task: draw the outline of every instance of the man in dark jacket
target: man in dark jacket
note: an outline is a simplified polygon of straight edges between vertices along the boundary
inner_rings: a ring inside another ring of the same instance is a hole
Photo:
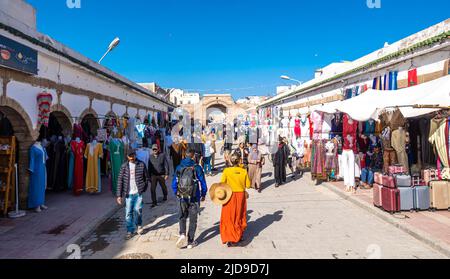
[[[158,147],[155,143],[152,147],[153,154],[150,156],[149,163],[149,172],[151,183],[152,207],[157,207],[157,200],[156,189],[159,182],[162,189],[164,197],[162,201],[167,201],[168,193],[166,182],[168,178],[169,172],[169,166],[165,154],[161,153],[160,152]]]
[[[179,198],[180,222],[179,220],[180,232],[180,236],[177,242],[177,247],[181,249],[187,246],[188,249],[191,249],[197,245],[194,238],[197,226],[197,220],[199,213],[200,202],[205,200],[206,195],[208,191],[205,178],[202,167],[194,161],[195,151],[196,150],[190,149],[186,152],[186,157],[176,169],[173,176],[172,187],[176,196],[178,196],[178,192],[179,176],[184,168],[194,168],[195,172],[195,195],[191,199],[183,198]],[[186,240],[187,220],[189,217],[189,230],[187,239]],[[201,187],[200,190],[199,183]]]
[[[279,143],[277,151],[273,156],[273,163],[275,175],[276,184],[275,187],[277,188],[283,184],[286,183],[287,178],[286,177],[286,169],[287,165],[288,153],[286,146],[283,140],[284,139],[280,137],[279,139]]]
[[[148,184],[148,176],[146,167],[144,163],[136,159],[136,152],[133,150],[128,153],[128,162],[124,163],[121,168],[119,173],[116,197],[119,205],[123,205],[123,200],[125,199],[127,233],[126,239],[128,240],[132,238],[136,231],[136,227],[139,234],[143,232],[142,221],[143,193],[147,190]]]

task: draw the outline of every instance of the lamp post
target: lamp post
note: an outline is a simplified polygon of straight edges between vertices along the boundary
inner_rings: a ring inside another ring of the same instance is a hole
[[[290,76],[283,75],[279,78],[286,80],[294,81],[298,83],[300,85],[304,84],[302,83],[304,82],[288,77]]]
[[[99,61],[98,63],[100,64],[102,61],[106,56],[106,55],[119,45],[120,41],[120,40],[117,36],[110,44],[107,51],[106,52]]]

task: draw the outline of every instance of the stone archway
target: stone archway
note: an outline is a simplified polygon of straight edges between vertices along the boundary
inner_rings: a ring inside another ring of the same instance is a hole
[[[226,120],[227,108],[225,105],[219,104],[215,104],[206,108],[206,116],[207,124],[213,123],[216,124],[222,124]]]
[[[62,105],[53,105],[51,108],[51,115],[55,117],[58,122],[61,126],[63,135],[67,137],[72,135],[73,127],[73,122],[72,117],[70,113],[67,108],[66,108]]]
[[[101,124],[97,113],[92,109],[87,109],[80,115],[79,119],[79,123],[83,126],[84,123],[88,123],[88,124],[90,128],[90,133],[94,136],[98,135],[97,134],[97,130],[101,127]]]
[[[29,173],[27,170],[29,167],[29,150],[32,144],[34,143],[38,136],[37,130],[33,129],[31,120],[28,115],[19,103],[11,99],[3,97],[0,101],[0,112],[5,116],[6,116],[11,124],[14,134],[17,140],[17,155],[16,163],[18,164],[19,190],[19,201],[22,208],[27,208],[26,204],[27,204],[29,181]]]

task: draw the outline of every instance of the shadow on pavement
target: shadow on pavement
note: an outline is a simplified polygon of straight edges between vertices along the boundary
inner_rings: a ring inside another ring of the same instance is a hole
[[[263,191],[267,188],[271,186],[274,186],[275,184],[275,179],[269,179],[271,180],[267,180],[261,183],[261,187],[260,190]]]
[[[283,212],[284,211],[280,210],[272,214],[268,214],[254,221],[249,222],[247,230],[244,235],[244,239],[239,245],[239,246],[244,247],[249,245],[253,240],[256,237],[263,231],[274,223],[278,222],[282,219],[283,215],[282,216]]]

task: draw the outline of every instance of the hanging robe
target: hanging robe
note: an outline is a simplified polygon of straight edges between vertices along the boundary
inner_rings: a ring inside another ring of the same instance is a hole
[[[48,157],[45,148],[40,148],[34,145],[30,148],[30,160],[29,171],[31,172],[30,179],[30,183],[28,191],[28,208],[34,209],[45,204],[45,195],[47,175],[46,164]]]
[[[121,166],[123,163],[125,158],[124,157],[124,145],[121,141],[117,139],[114,139],[110,141],[109,146],[110,159],[111,163],[112,181],[112,189],[111,189],[114,195],[116,194],[117,188],[118,178]]]
[[[73,184],[73,191],[75,195],[79,195],[83,192],[84,180],[83,181],[84,175],[84,163],[83,156],[84,158],[85,145],[83,141],[80,141],[78,144],[76,141],[72,141],[71,144],[71,148],[72,152],[74,155],[74,166],[73,177],[74,175]]]
[[[86,192],[91,193],[98,193],[100,189],[101,180],[100,175],[100,165],[99,160],[103,155],[103,149],[101,144],[97,143],[94,147],[91,142],[86,147],[84,156],[87,160],[86,181]],[[91,146],[93,147],[91,151]]]

